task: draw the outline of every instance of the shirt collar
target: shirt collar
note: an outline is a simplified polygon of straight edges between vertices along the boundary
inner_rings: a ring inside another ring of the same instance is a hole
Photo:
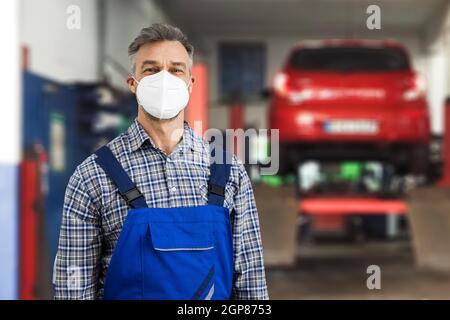
[[[147,133],[136,118],[130,126],[127,131],[129,142],[130,150],[135,151],[139,149],[145,143],[149,143],[153,149],[158,149],[154,142]],[[181,148],[186,151],[190,149],[194,151],[200,147],[198,142],[195,141],[199,138],[196,137],[194,132],[186,121],[184,121],[184,126],[183,137],[176,149]]]

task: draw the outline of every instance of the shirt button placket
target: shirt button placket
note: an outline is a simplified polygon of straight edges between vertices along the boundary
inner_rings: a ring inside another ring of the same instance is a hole
[[[173,170],[174,163],[170,157],[169,156],[166,160],[166,176],[169,194],[169,198],[170,206],[172,207],[176,206],[175,202],[177,189],[175,185],[176,177],[173,177],[174,168]]]

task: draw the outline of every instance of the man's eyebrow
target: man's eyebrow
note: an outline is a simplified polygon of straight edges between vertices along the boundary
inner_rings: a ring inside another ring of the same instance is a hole
[[[182,62],[174,61],[169,62],[172,64],[170,65],[177,66],[181,66],[185,68],[186,68],[186,63]]]
[[[160,65],[160,63],[158,61],[154,60],[146,60],[144,61],[143,61],[141,66],[142,68],[147,65]]]

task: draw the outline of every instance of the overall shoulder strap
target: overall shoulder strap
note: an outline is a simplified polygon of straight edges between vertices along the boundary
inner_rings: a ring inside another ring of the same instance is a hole
[[[105,172],[111,179],[119,190],[120,195],[124,198],[128,205],[134,208],[143,208],[147,207],[146,201],[142,194],[137,187],[129,177],[117,159],[109,148],[105,145],[96,151],[95,153],[97,156],[95,160],[96,162]]]
[[[222,152],[222,156],[218,155],[220,159],[215,158],[215,149],[212,149],[211,153],[211,157],[210,176],[208,187],[208,204],[223,206],[225,197],[225,187],[229,179],[231,168],[231,163],[232,159],[229,153],[224,150]]]

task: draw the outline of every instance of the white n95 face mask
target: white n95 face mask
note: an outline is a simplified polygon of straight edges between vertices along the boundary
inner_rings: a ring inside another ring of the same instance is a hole
[[[175,117],[179,112],[185,108],[189,100],[189,96],[188,87],[184,81],[165,70],[164,70],[152,75],[146,76],[139,81],[135,79],[138,83],[136,94],[138,103],[143,107],[146,112],[155,117],[161,119],[169,119]]]

